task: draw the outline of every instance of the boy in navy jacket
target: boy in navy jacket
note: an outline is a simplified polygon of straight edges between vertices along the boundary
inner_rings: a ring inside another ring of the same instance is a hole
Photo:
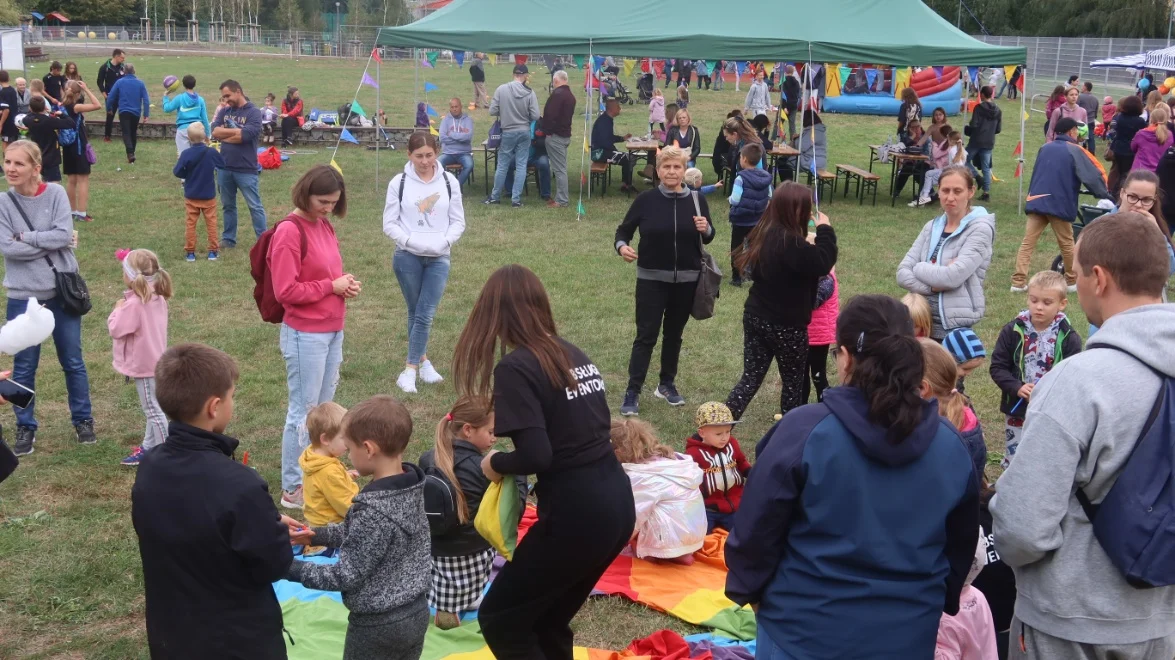
[[[191,147],[182,152],[173,170],[173,174],[183,180],[186,212],[185,257],[188,262],[195,262],[196,234],[196,224],[202,214],[204,218],[208,240],[208,260],[217,261],[219,251],[217,207],[216,170],[226,167],[224,160],[218,151],[206,145],[204,126],[199,122],[193,122],[186,127]]]
[[[763,158],[763,147],[758,144],[750,143],[742,147],[740,154],[740,169],[733,182],[730,198],[730,221],[732,225],[731,244],[731,259],[732,285],[741,287],[743,279],[742,274],[734,265],[734,256],[754,228],[767,207],[772,195],[773,174],[759,166]]]

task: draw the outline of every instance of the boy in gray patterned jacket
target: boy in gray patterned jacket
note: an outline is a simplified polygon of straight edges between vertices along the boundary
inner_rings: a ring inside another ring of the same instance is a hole
[[[287,578],[315,589],[341,591],[343,602],[350,611],[343,659],[419,660],[429,620],[427,601],[431,564],[431,540],[423,499],[424,473],[417,467],[400,459],[412,433],[412,420],[406,408],[392,397],[380,394],[352,408],[343,419],[343,433],[353,466],[363,475],[370,475],[374,479],[355,497],[343,523],[290,532],[294,542],[340,548],[337,564],[322,564],[294,561]]]

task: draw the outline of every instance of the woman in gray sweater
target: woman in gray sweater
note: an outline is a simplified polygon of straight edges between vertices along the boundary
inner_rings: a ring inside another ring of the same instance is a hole
[[[3,285],[7,292],[6,318],[10,320],[25,312],[31,298],[53,312],[55,327],[52,335],[58,358],[64,372],[72,423],[79,443],[92,444],[97,442],[91,410],[88,376],[82,352],[81,317],[66,313],[56,293],[54,268],[60,272],[77,272],[78,264],[74,254],[73,220],[66,191],[59,184],[43,182],[41,178],[41,151],[34,142],[19,140],[7,145],[4,172],[9,188],[8,194],[0,195],[0,247],[5,269]],[[16,409],[17,429],[14,451],[18,456],[32,453],[37,428],[35,401],[26,408]],[[15,355],[12,380],[35,391],[35,379],[40,357],[40,345],[23,350]]]

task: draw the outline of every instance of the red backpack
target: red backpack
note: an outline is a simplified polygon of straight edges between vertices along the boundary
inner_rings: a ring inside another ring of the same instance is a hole
[[[272,240],[278,227],[283,223],[291,220],[287,218],[280,221],[271,228],[262,233],[255,244],[250,250],[251,275],[255,282],[253,295],[263,321],[278,324],[284,320],[284,307],[276,298],[268,263],[268,257]],[[301,258],[305,259],[307,252],[307,244],[305,232],[300,223],[292,222],[298,230],[301,240]]]

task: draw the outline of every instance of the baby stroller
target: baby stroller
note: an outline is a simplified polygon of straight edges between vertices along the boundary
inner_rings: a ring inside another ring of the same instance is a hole
[[[608,95],[616,99],[619,103],[633,105],[634,101],[629,91],[623,84],[618,76],[614,74],[606,73],[602,81],[608,90]]]
[[[1111,210],[1092,205],[1081,204],[1078,217],[1073,224],[1073,234],[1075,244],[1082,229],[1104,215],[1109,214]],[[1057,255],[1051,265],[1051,270],[1064,275],[1065,273],[1063,259],[1061,255]]]
[[[655,84],[654,74],[650,73],[644,73],[637,82],[638,100],[645,102],[652,100],[652,91]]]

